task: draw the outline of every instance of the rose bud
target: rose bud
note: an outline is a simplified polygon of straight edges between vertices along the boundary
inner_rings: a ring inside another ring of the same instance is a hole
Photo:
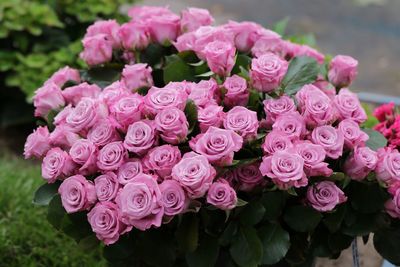
[[[24,153],[25,159],[32,158],[32,157],[39,158],[43,157],[51,147],[49,142],[49,138],[50,134],[48,129],[47,126],[43,126],[45,127],[39,127],[30,134],[27,138],[26,142],[24,146]]]
[[[84,49],[80,54],[80,58],[85,61],[89,65],[99,65],[111,61],[112,58],[113,44],[108,38],[106,34],[100,34],[93,36],[84,38],[82,42]]]
[[[369,148],[367,147],[356,147],[350,157],[348,157],[344,165],[344,169],[345,173],[353,179],[359,181],[364,179],[370,172],[374,170],[377,164],[378,160],[377,153]]]
[[[202,26],[206,26],[210,25],[214,22],[214,18],[212,17],[207,9],[195,8],[187,8],[181,12],[181,19],[180,23],[182,32],[189,32],[197,30],[198,28]]]
[[[358,65],[358,61],[353,58],[349,56],[341,55],[336,55],[332,60],[329,66],[328,76],[330,82],[338,88],[346,87],[350,85],[355,79],[358,73],[357,69]]]
[[[118,48],[121,46],[120,43],[120,39],[118,34],[120,26],[116,20],[100,20],[89,26],[85,35],[84,38],[97,36],[98,35],[105,35],[107,39],[107,40],[111,41],[113,49],[114,48]]]
[[[35,94],[33,98],[33,104],[35,108],[35,116],[38,117],[46,118],[50,111],[59,109],[65,105],[65,101],[61,90],[55,83],[49,82],[42,87],[35,91]]]
[[[229,75],[235,63],[235,58],[236,50],[234,46],[229,42],[218,41],[214,41],[205,46],[203,52],[205,55],[207,63],[211,71],[220,76],[224,77]]]
[[[234,209],[237,203],[237,196],[235,190],[231,187],[227,181],[223,179],[219,179],[219,180],[213,183],[210,187],[207,194],[207,203],[208,203],[222,210],[229,210]]]
[[[122,76],[121,81],[125,87],[126,88],[130,91],[134,92],[143,87],[149,87],[153,86],[153,81],[151,73],[152,73],[152,68],[146,64],[140,63],[138,64],[130,65],[126,65],[123,70],[122,72]]]
[[[144,23],[138,22],[129,22],[122,25],[119,30],[118,35],[121,41],[123,48],[130,50],[141,50],[146,48],[150,43],[150,35],[147,27]]]

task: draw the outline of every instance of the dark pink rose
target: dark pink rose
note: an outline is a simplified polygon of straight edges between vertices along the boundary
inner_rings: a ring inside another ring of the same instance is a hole
[[[67,213],[74,213],[76,212],[90,209],[96,201],[96,194],[94,186],[92,182],[87,180],[84,176],[80,175],[76,175],[68,178],[63,181],[58,190],[61,197],[62,204]]]
[[[234,169],[233,172],[234,178],[237,183],[238,190],[249,192],[251,191],[257,187],[265,184],[265,181],[262,174],[261,173],[259,168],[261,163],[257,162],[256,163],[248,164]]]
[[[381,122],[383,122],[389,119],[394,117],[395,110],[395,106],[394,102],[389,103],[385,104],[384,104],[380,106],[374,110],[373,115]]]
[[[97,164],[98,168],[104,171],[111,171],[116,170],[126,161],[127,157],[127,152],[124,147],[122,142],[120,141],[116,141],[107,144],[99,151],[97,160]]]
[[[328,181],[323,181],[315,184],[309,187],[307,191],[307,199],[310,205],[315,209],[321,212],[333,211],[336,206],[347,201],[347,197],[346,197],[341,189],[336,186],[334,182]]]
[[[222,210],[229,210],[234,209],[237,203],[237,196],[235,191],[226,180],[222,179],[219,179],[211,185],[208,191],[207,196],[207,203],[208,203]]]
[[[26,142],[24,146],[24,153],[25,159],[31,158],[33,157],[40,158],[44,156],[51,147],[50,145],[49,138],[50,135],[47,126],[43,127],[39,127],[30,134],[27,138]]]

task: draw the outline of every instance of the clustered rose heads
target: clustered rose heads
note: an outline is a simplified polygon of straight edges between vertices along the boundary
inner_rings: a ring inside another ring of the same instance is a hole
[[[36,93],[34,99],[35,115],[47,119],[50,112],[58,112],[53,123],[55,127],[51,132],[47,127],[39,127],[27,139],[24,156],[42,159],[42,176],[49,183],[62,181],[59,191],[66,212],[88,211],[88,220],[97,236],[107,244],[115,243],[120,236],[134,228],[144,231],[152,227],[160,227],[174,216],[190,211],[189,206],[194,202],[224,210],[236,208],[239,192],[251,193],[267,186],[285,190],[295,187],[307,187],[307,203],[319,211],[330,211],[347,199],[342,190],[334,183],[323,179],[332,175],[333,171],[330,162],[349,154],[344,164],[344,171],[355,180],[365,179],[370,172],[376,171],[378,179],[393,187],[400,179],[400,153],[395,150],[383,150],[377,153],[365,146],[368,136],[359,127],[366,119],[366,115],[356,95],[342,87],[350,85],[357,73],[357,61],[347,56],[336,56],[328,68],[328,80],[322,76],[314,83],[304,85],[294,96],[277,92],[288,71],[291,59],[298,56],[309,56],[321,65],[325,57],[313,48],[284,40],[277,34],[251,22],[230,22],[221,26],[211,26],[214,20],[207,10],[192,8],[183,11],[180,17],[164,7],[134,7],[129,13],[133,20],[122,25],[113,20],[97,22],[89,27],[83,41],[82,59],[90,66],[105,64],[113,61],[118,53],[126,60],[119,80],[103,88],[85,81],[77,70],[66,67],[55,73]],[[196,82],[180,81],[167,83],[161,88],[154,86],[154,69],[145,63],[135,62],[143,49],[154,43],[171,47],[179,51],[192,50],[215,75]],[[238,52],[252,56],[248,79],[231,74]],[[235,166],[236,155],[253,145],[262,154],[246,164]],[[396,202],[386,204],[393,214],[400,216],[400,190],[392,189]],[[185,108],[191,101],[197,110],[196,127],[194,131]],[[256,112],[250,106],[250,92],[264,96],[254,104],[263,106],[263,112]],[[321,180],[316,183],[311,182],[313,176]],[[74,82],[74,86],[66,86],[67,82]],[[385,111],[385,118],[392,114]]]

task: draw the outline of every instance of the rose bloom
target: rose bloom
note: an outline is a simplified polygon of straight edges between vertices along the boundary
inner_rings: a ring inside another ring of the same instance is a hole
[[[242,137],[231,130],[221,129],[214,127],[210,127],[204,134],[200,134],[193,139],[189,143],[190,147],[196,152],[205,156],[211,163],[222,166],[231,164],[233,160],[234,152],[239,151],[242,147],[243,141]]]
[[[166,178],[170,176],[172,171],[173,166],[175,166],[181,159],[181,153],[178,147],[169,145],[161,145],[163,146],[156,147],[150,150],[144,158],[143,161],[143,165],[149,170],[154,171],[162,178]]]
[[[153,6],[133,6],[128,10],[128,14],[132,19],[132,21],[142,21],[146,22],[150,19],[157,16],[168,15],[172,13],[173,14],[168,8],[169,7]]]
[[[35,91],[35,94],[33,98],[33,104],[35,108],[35,117],[41,117],[45,118],[50,111],[59,109],[65,105],[65,101],[60,88],[54,83],[47,83],[42,87]]]
[[[241,106],[236,106],[226,113],[226,116],[224,120],[224,125],[225,129],[232,130],[240,135],[246,140],[252,139],[256,137],[259,124],[257,117],[257,113],[246,108]]]
[[[144,112],[151,116],[155,116],[159,112],[164,109],[168,109],[174,107],[184,111],[185,105],[186,107],[187,94],[184,92],[175,88],[170,88],[166,91],[164,88],[160,88],[152,87],[144,98]]]
[[[84,38],[96,36],[100,34],[106,36],[107,40],[111,41],[113,48],[119,48],[120,46],[120,39],[118,34],[120,26],[116,20],[99,20],[101,21],[97,21],[88,27],[85,35]]]
[[[358,124],[354,121],[350,119],[346,119],[342,121],[341,121],[338,126],[338,130],[343,134],[345,147],[349,148],[347,149],[352,149],[357,146],[364,146],[366,141],[370,138],[369,137],[366,133],[361,130]]]
[[[115,198],[120,188],[116,174],[112,172],[107,172],[102,175],[99,176],[94,179],[94,182],[97,198],[100,201],[113,201]]]
[[[294,101],[289,97],[285,95],[275,99],[273,98],[264,100],[263,103],[266,116],[267,123],[272,125],[280,115],[286,114],[289,113],[296,111],[296,107]]]
[[[111,142],[116,141],[120,141],[121,139],[115,128],[115,124],[114,126],[109,120],[102,120],[98,122],[89,130],[89,131],[87,135],[87,139],[94,143],[97,146],[103,146]]]
[[[206,26],[210,25],[214,22],[214,18],[212,17],[207,9],[195,8],[191,7],[186,9],[181,12],[181,19],[180,23],[182,32],[189,32],[197,30],[198,28],[202,26]]]
[[[116,141],[110,143],[106,145],[99,151],[97,160],[97,164],[98,168],[104,171],[108,171],[117,170],[126,160],[128,156],[126,151],[121,141]]]
[[[87,180],[84,176],[80,175],[76,175],[68,178],[63,181],[58,190],[58,192],[61,196],[62,204],[67,213],[74,213],[79,211],[88,210],[96,201],[96,194],[94,186],[92,182]]]
[[[161,138],[167,143],[176,145],[186,140],[186,138],[188,131],[189,124],[183,111],[173,107],[171,108],[162,110],[157,114],[155,118],[155,122],[156,128],[160,133]]]
[[[261,146],[266,155],[270,155],[273,154],[278,151],[283,151],[292,147],[293,145],[290,138],[283,132],[279,130],[273,130],[266,135],[264,142]]]
[[[126,162],[121,165],[119,169],[118,168],[117,178],[120,184],[124,185],[128,183],[138,175],[143,173],[143,167],[140,159],[130,159]]]
[[[357,95],[351,92],[346,88],[342,89],[341,89],[334,99],[334,103],[337,110],[338,110],[339,116],[341,120],[349,118],[352,119],[358,123],[362,123],[362,122],[366,121],[367,117],[365,111],[361,105]]]
[[[170,216],[178,215],[182,213],[186,210],[189,205],[189,201],[184,190],[180,184],[175,180],[164,180],[159,186],[162,195],[161,202],[164,207],[164,211],[165,215]]]
[[[287,71],[288,67],[288,62],[271,53],[268,53],[263,55],[258,58],[253,58],[251,64],[250,77],[253,87],[259,91],[264,92],[270,92],[274,90],[279,86],[285,75]]]
[[[65,83],[69,82],[80,83],[80,75],[78,70],[73,68],[68,67],[70,66],[66,66],[62,68],[61,68],[54,73],[52,75],[45,83],[53,83],[57,85],[57,86],[61,88],[63,87]]]
[[[250,192],[251,191],[255,188],[266,183],[260,171],[260,164],[261,163],[257,162],[256,163],[248,164],[234,169],[233,172],[234,179],[237,183],[238,190],[246,192]]]
[[[209,44],[215,41],[229,42],[229,43],[233,44],[234,40],[233,41],[234,36],[231,33],[231,32],[222,27],[203,26],[199,28],[194,32],[195,41],[192,50],[196,52],[196,54],[200,59],[205,60],[206,58],[204,51],[205,47]]]
[[[246,22],[248,21],[241,22],[229,21],[224,27],[234,35],[234,42],[237,49],[242,52],[248,52],[253,46],[255,42],[259,37],[258,31],[262,29],[262,27],[258,24],[251,22]]]
[[[370,172],[374,170],[377,164],[378,160],[377,153],[369,148],[367,147],[356,147],[350,157],[348,157],[344,165],[344,169],[345,173],[353,179],[359,181],[364,179]]]
[[[304,161],[304,171],[307,176],[321,176],[330,177],[334,171],[328,167],[328,163],[324,162],[326,156],[326,152],[322,146],[315,144],[313,144],[309,141],[299,141],[294,144],[294,148],[289,151],[293,151],[302,157]]]
[[[63,90],[62,94],[65,100],[68,104],[77,105],[79,102],[83,97],[96,98],[100,95],[101,90],[100,86],[99,88],[96,84],[89,84],[85,82],[74,86],[68,87]]]
[[[194,84],[193,82],[183,81],[181,82],[170,82],[163,88],[169,90],[169,89],[181,91],[183,93],[190,94],[191,91]]]
[[[60,125],[55,128],[50,134],[49,139],[46,141],[49,142],[51,146],[56,146],[61,148],[65,150],[69,150],[74,143],[81,138],[78,134],[72,132],[70,128],[64,125]]]
[[[343,134],[338,130],[331,126],[319,126],[312,131],[311,137],[311,141],[315,144],[321,145],[325,149],[327,156],[333,159],[337,159],[341,156],[343,152],[344,140]]]
[[[223,87],[226,91],[226,92],[224,96],[224,105],[230,108],[236,106],[246,106],[248,102],[249,96],[249,92],[247,86],[247,81],[243,78],[237,75],[232,75],[231,77],[227,77],[223,85]]]
[[[309,187],[307,191],[307,200],[310,205],[316,210],[321,212],[325,212],[332,211],[338,205],[347,201],[347,197],[346,197],[341,189],[336,186],[334,182],[330,181],[323,181],[315,184]]]
[[[80,54],[80,58],[85,61],[89,65],[99,65],[111,61],[112,58],[113,44],[111,40],[109,40],[106,34],[99,34],[89,37],[85,37],[82,41],[83,46],[83,50]]]
[[[382,148],[377,151],[378,161],[375,169],[376,177],[377,179],[386,183],[391,184],[396,181],[400,180],[400,154],[397,150],[393,150],[389,148]]]
[[[235,190],[231,187],[227,181],[223,179],[219,179],[219,180],[213,183],[210,187],[207,194],[207,203],[208,203],[222,210],[229,210],[234,209],[237,203],[237,196]]]
[[[149,87],[153,86],[152,69],[151,67],[146,64],[142,63],[138,63],[138,64],[129,65],[125,65],[124,69],[122,71],[122,76],[121,81],[124,86],[130,91],[135,91],[143,87]]]
[[[39,127],[30,134],[27,138],[26,142],[24,146],[24,153],[25,159],[32,158],[32,157],[39,158],[40,158],[45,155],[50,148],[51,148],[49,140],[50,133],[46,125],[41,127]]]
[[[97,162],[97,153],[98,151],[96,146],[90,141],[86,139],[80,139],[75,142],[72,146],[69,152],[72,160],[80,166],[79,170],[81,174],[86,175],[91,174],[97,171],[96,160]]]
[[[43,159],[42,164],[42,177],[49,183],[54,183],[58,178],[62,178],[71,175],[75,170],[76,166],[67,152],[64,151],[57,147],[54,147],[48,151]]]
[[[282,40],[280,35],[275,32],[265,29],[263,29],[257,33],[259,36],[255,42],[253,47],[251,48],[251,52],[254,57],[259,57],[267,53],[272,53],[278,55],[282,57],[284,56],[284,41]]]
[[[109,106],[114,105],[115,101],[124,96],[128,96],[132,94],[131,93],[125,86],[122,82],[118,81],[116,81],[111,84],[103,89],[99,96],[99,99],[103,101]]]
[[[337,87],[341,88],[342,87],[346,87],[350,85],[355,79],[358,73],[357,69],[358,65],[358,61],[353,58],[349,56],[341,55],[336,55],[331,61],[329,67],[328,75],[329,81]]]
[[[123,48],[129,50],[141,50],[147,47],[150,43],[150,35],[147,27],[144,23],[131,21],[132,22],[125,23],[121,26],[119,30],[118,35],[121,41]]]
[[[385,207],[386,211],[391,217],[396,218],[400,218],[400,186],[399,182],[397,182],[393,184],[388,188],[388,191],[392,197],[385,203]]]
[[[160,44],[167,44],[171,42],[176,40],[180,29],[180,17],[175,14],[171,13],[172,14],[164,14],[159,16],[155,16],[150,19],[145,23],[148,27],[152,40]]]
[[[191,91],[189,95],[189,99],[193,100],[198,107],[205,107],[211,104],[217,104],[215,99],[214,98],[218,89],[218,85],[216,81],[213,79],[209,79],[211,80],[203,80],[196,84],[193,84]]]
[[[128,227],[119,220],[119,211],[118,207],[115,203],[107,201],[108,202],[99,202],[88,212],[87,217],[93,231],[98,239],[103,241],[105,245],[109,245],[113,244],[118,241],[119,237],[123,234],[131,230],[131,227]]]
[[[211,104],[203,108],[199,108],[198,111],[198,119],[199,125],[201,132],[205,132],[207,131],[209,127],[213,126],[219,128],[222,124],[225,114],[223,111],[223,107],[217,105]]]
[[[142,112],[143,106],[143,97],[136,93],[129,96],[123,96],[117,100],[110,108],[110,112],[111,114],[119,125],[119,128],[125,133],[129,125],[141,119]]]
[[[283,114],[278,117],[277,118],[273,125],[273,130],[278,130],[282,132],[293,141],[297,140],[303,137],[306,133],[306,127],[305,122],[302,116],[296,111],[297,112],[290,112]]]
[[[395,105],[394,102],[389,102],[391,103],[384,104],[378,107],[374,110],[373,115],[381,122],[383,122],[391,118],[394,118],[395,109]]]
[[[173,167],[171,175],[173,179],[179,182],[179,183],[184,189],[190,198],[193,199],[199,198],[205,195],[211,184],[216,175],[216,172],[205,156],[197,154],[194,152],[189,152],[184,155],[180,162]]]
[[[131,225],[142,231],[149,229],[153,226],[160,227],[162,223],[162,218],[164,214],[164,210],[161,192],[157,183],[152,177],[144,174],[140,174],[127,184],[123,188],[118,195],[116,201],[121,212],[121,221],[128,225]]]
[[[188,51],[190,50],[194,50],[194,46],[196,39],[195,32],[188,32],[178,36],[176,42],[173,42],[174,47],[176,48],[178,52]]]
[[[228,76],[233,68],[235,61],[236,50],[234,46],[229,42],[218,41],[214,41],[205,46],[204,50],[202,51],[205,55],[206,60],[209,67],[211,71],[218,75],[223,77]]]
[[[153,145],[157,143],[157,138],[155,130],[155,122],[148,120],[141,120],[130,125],[126,134],[124,142],[124,147],[129,151],[137,154],[142,155],[148,151]]]

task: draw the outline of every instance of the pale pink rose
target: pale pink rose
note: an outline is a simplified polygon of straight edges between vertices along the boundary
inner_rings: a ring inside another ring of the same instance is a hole
[[[25,159],[32,158],[32,157],[39,158],[43,157],[51,147],[50,145],[49,138],[50,134],[48,129],[47,126],[43,126],[45,127],[39,127],[36,129],[28,136],[24,146],[24,155]]]
[[[211,71],[220,76],[224,77],[229,75],[235,64],[235,60],[236,50],[234,46],[229,42],[219,41],[215,41],[206,45],[203,51],[206,60],[209,67]]]
[[[336,159],[343,155],[344,138],[343,134],[338,130],[331,126],[319,126],[312,131],[311,137],[311,141],[315,144],[321,145],[325,149],[327,156],[333,159]]]
[[[117,177],[120,184],[124,185],[128,183],[134,178],[138,175],[143,173],[143,167],[141,162],[140,159],[128,159],[130,160],[121,165],[118,171]]]
[[[122,76],[121,81],[123,84],[128,90],[133,92],[143,87],[149,87],[153,86],[153,79],[151,74],[152,72],[152,68],[146,64],[142,63],[137,63],[139,64],[129,65],[125,65],[125,66],[122,72]]]
[[[267,176],[281,189],[285,190],[293,186],[296,187],[302,187],[307,185],[308,181],[303,169],[304,167],[304,159],[300,155],[286,151],[277,151],[272,155],[263,157],[263,160],[259,168],[262,175]]]
[[[337,55],[331,61],[329,66],[329,70],[328,74],[329,80],[335,86],[340,88],[349,86],[355,79],[358,73],[357,66],[358,68],[358,61],[353,58],[349,56],[343,55]]]
[[[74,132],[68,127],[64,125],[59,125],[52,131],[49,137],[49,141],[52,146],[57,146],[62,148],[66,150],[70,149],[73,144],[78,140],[81,138],[78,134]]]
[[[84,97],[97,98],[100,94],[101,90],[100,86],[99,88],[96,84],[89,84],[85,82],[74,86],[68,87],[63,90],[62,94],[66,102],[75,106]]]
[[[161,145],[163,146],[156,147],[150,150],[144,158],[143,160],[143,164],[146,169],[156,172],[158,176],[164,179],[169,177],[171,175],[172,169],[181,159],[181,153],[178,147],[169,145]]]
[[[185,154],[179,163],[175,165],[172,169],[172,178],[177,181],[184,189],[188,195],[192,199],[199,198],[205,195],[211,184],[216,175],[216,172],[205,156],[197,154],[193,152],[190,152]]]
[[[50,111],[59,109],[65,105],[65,101],[61,90],[59,86],[54,83],[50,82],[51,83],[47,83],[42,87],[35,91],[35,94],[33,98],[33,104],[35,108],[35,117],[41,117],[46,118],[46,117]]]
[[[156,181],[150,176],[144,174],[140,174],[133,179],[127,184],[123,188],[118,195],[116,201],[121,212],[121,221],[128,225],[131,225],[142,231],[149,229],[153,226],[160,227],[162,223],[162,218],[164,214],[164,209],[162,201],[162,194]]]
[[[61,88],[68,82],[80,83],[80,75],[78,70],[76,69],[71,68],[68,66],[66,66],[56,71],[45,83],[54,83],[59,87]]]
[[[112,201],[115,199],[120,187],[116,174],[112,172],[107,172],[99,176],[94,179],[94,182],[97,198],[100,201]]]
[[[223,87],[226,91],[225,95],[224,96],[224,105],[230,108],[236,106],[246,106],[248,102],[249,96],[249,92],[247,86],[247,81],[243,78],[237,75],[234,75],[230,77],[227,77],[223,85]]]
[[[272,53],[280,56],[283,57],[285,52],[284,51],[284,41],[282,40],[280,35],[272,31],[266,29],[262,29],[262,30],[258,32],[258,37],[255,42],[253,47],[251,48],[251,52],[253,56],[258,57],[262,56],[264,54],[268,53]]]
[[[92,182],[87,180],[84,176],[80,175],[76,175],[68,178],[63,181],[58,190],[61,197],[62,204],[67,213],[73,213],[90,209],[96,201],[96,194],[94,186]]]
[[[214,21],[214,19],[211,15],[207,9],[195,8],[191,7],[186,9],[181,12],[181,19],[180,23],[182,32],[189,32],[197,30],[199,27],[211,25]]]
[[[162,110],[156,115],[155,120],[156,129],[160,132],[160,137],[167,143],[176,145],[185,141],[188,134],[188,130],[189,124],[185,115],[183,111],[177,108],[171,107],[172,108]]]
[[[84,97],[71,111],[68,115],[65,120],[67,125],[72,131],[77,132],[81,132],[81,131],[85,132],[95,125],[98,121],[107,117],[108,115],[108,109],[104,102],[90,98]]]
[[[231,164],[234,156],[234,152],[238,152],[242,148],[243,142],[243,138],[231,130],[221,129],[214,127],[210,127],[204,134],[200,134],[194,138],[189,142],[190,147],[196,152],[200,154],[205,156],[211,163],[222,166]]]
[[[347,198],[344,193],[340,188],[336,186],[334,182],[330,181],[323,181],[312,185],[308,188],[307,193],[307,200],[310,205],[316,210],[322,212],[326,212],[334,210],[336,206],[347,201]]]
[[[179,52],[194,50],[194,47],[196,40],[195,32],[189,32],[181,35],[177,38],[176,42],[173,42],[173,44],[178,51]]]
[[[205,132],[207,131],[209,127],[213,126],[219,128],[222,124],[225,114],[223,111],[223,107],[217,105],[211,104],[203,108],[199,108],[198,111],[198,119],[199,125],[201,132]]]
[[[266,135],[264,142],[261,147],[267,156],[273,154],[278,151],[283,151],[288,149],[292,147],[293,145],[290,138],[283,132],[279,130],[273,130]]]
[[[119,30],[118,35],[121,41],[123,48],[130,50],[142,50],[146,48],[150,43],[150,36],[147,25],[143,24],[145,23],[131,21],[122,25]]]
[[[121,81],[116,81],[103,89],[99,96],[99,99],[103,101],[109,106],[116,102],[115,101],[124,96],[128,96],[132,93],[125,87],[124,83],[120,82]]]
[[[359,181],[364,179],[370,172],[374,170],[377,164],[378,160],[377,153],[369,148],[367,147],[356,147],[350,157],[348,157],[344,165],[344,169],[345,173],[353,179]]]
[[[353,93],[346,88],[342,88],[339,92],[335,97],[334,102],[336,108],[338,112],[339,117],[341,120],[349,118],[359,123],[365,122],[367,120],[367,116],[365,111],[360,102],[357,95]]]
[[[97,164],[98,168],[104,171],[110,171],[117,170],[126,160],[128,156],[126,151],[121,141],[117,141],[106,144],[100,151],[99,151],[97,160]]]
[[[97,165],[96,167],[98,149],[92,142],[86,139],[78,139],[72,146],[69,152],[72,160],[79,165],[79,173],[85,175],[92,174],[97,171]]]
[[[358,124],[354,121],[350,119],[345,119],[340,122],[338,126],[338,130],[343,134],[345,147],[349,149],[352,149],[357,146],[364,146],[366,141],[370,138],[369,137],[366,133],[361,130]]]
[[[143,21],[145,22],[154,17],[165,15],[168,15],[172,13],[168,8],[169,7],[153,6],[134,6],[128,10],[128,14],[132,19],[132,21]]]
[[[155,122],[148,120],[141,120],[130,125],[126,134],[124,142],[124,147],[129,151],[141,155],[145,154],[151,147],[157,143],[157,138],[155,130]]]
[[[100,20],[89,26],[85,35],[84,38],[97,36],[97,35],[101,34],[106,36],[107,40],[111,41],[112,45],[113,48],[117,48],[121,47],[120,40],[118,33],[120,28],[120,26],[116,20]]]
[[[385,204],[385,207],[386,211],[391,217],[396,218],[400,218],[400,183],[398,182],[393,183],[395,184],[390,185],[389,189],[388,187],[388,192],[390,193],[391,197]]]
[[[143,106],[143,97],[136,93],[129,96],[123,96],[117,100],[110,108],[110,112],[112,116],[113,116],[120,127],[119,127],[122,131],[126,132],[128,126],[134,122],[139,121],[141,118]]]
[[[111,202],[99,202],[88,212],[87,217],[93,231],[98,239],[103,241],[105,245],[109,245],[113,244],[118,241],[120,235],[131,230],[131,227],[128,227],[119,220],[120,214],[118,207],[115,203]]]
[[[207,203],[208,203],[222,210],[230,210],[236,207],[237,201],[237,196],[235,191],[226,180],[222,179],[219,179],[211,185],[208,191],[207,196]]]
[[[107,35],[103,34],[99,34],[94,36],[83,38],[82,42],[84,50],[80,54],[80,58],[85,61],[89,65],[99,65],[111,61],[112,57],[113,45],[113,41],[109,40]]]
[[[305,135],[307,131],[306,129],[306,125],[303,117],[296,111],[297,112],[288,112],[278,116],[272,127],[273,127],[274,130],[278,130],[282,132],[293,141],[296,140],[300,139]]]
[[[378,161],[377,165],[375,169],[376,177],[377,179],[386,183],[387,184],[391,184],[395,182],[400,180],[400,154],[397,150],[393,150],[389,148],[382,148],[377,151],[378,153]]]
[[[58,147],[54,147],[48,151],[43,159],[41,167],[42,167],[42,177],[49,183],[54,183],[57,179],[61,179],[72,174],[75,171],[76,167],[75,163],[72,160],[68,153],[62,150]]]
[[[257,136],[257,132],[259,124],[257,117],[257,113],[246,108],[241,106],[236,106],[226,113],[226,116],[224,120],[224,128],[227,129],[232,130],[239,134],[244,140],[248,140],[253,139]]]
[[[105,146],[105,145],[114,141],[120,141],[121,139],[119,135],[116,130],[115,125],[112,124],[109,120],[105,119],[106,120],[102,120],[97,123],[90,129],[88,133],[87,138],[96,145],[102,147],[100,146]]]
[[[246,21],[242,22],[229,21],[226,25],[222,26],[225,28],[229,31],[231,32],[234,37],[234,42],[237,49],[242,52],[248,52],[253,46],[255,42],[259,37],[258,31],[262,29],[261,25],[251,22]]]
[[[178,215],[182,213],[186,210],[189,205],[189,201],[183,188],[178,181],[174,180],[164,180],[159,186],[162,196],[161,202],[164,207],[164,211],[165,215],[170,216]]]
[[[165,88],[161,88],[151,87],[144,99],[144,112],[150,116],[154,116],[160,111],[165,109],[169,109],[173,107],[177,108],[183,111],[186,106],[187,94],[181,90],[174,88],[170,88],[166,91]]]
[[[285,75],[287,71],[288,67],[288,62],[275,55],[271,53],[268,53],[263,55],[258,58],[253,58],[251,66],[250,74],[251,82],[255,89],[262,92],[270,92],[274,90],[279,86]]]
[[[285,95],[275,99],[273,98],[267,99],[263,101],[264,109],[264,110],[266,114],[266,118],[267,124],[272,125],[280,115],[281,115],[289,113],[296,111],[296,107],[294,101],[289,97]]]
[[[233,171],[234,179],[237,183],[238,190],[246,192],[250,192],[251,191],[257,187],[265,184],[265,181],[262,174],[261,173],[259,168],[261,163],[257,162],[256,163],[248,164],[234,169]]]
[[[213,78],[209,80],[203,80],[196,84],[192,85],[191,91],[188,97],[189,99],[193,100],[198,107],[203,107],[207,106],[211,104],[217,104],[216,99],[213,97],[217,95],[218,85],[217,83]]]
[[[290,150],[296,153],[302,157],[304,161],[304,171],[308,177],[317,176],[323,176],[327,177],[332,176],[333,170],[328,167],[328,163],[324,162],[326,158],[326,152],[321,145],[313,144],[309,141],[300,141],[294,144],[294,148]]]
[[[196,54],[200,59],[204,60],[206,59],[204,51],[205,47],[209,44],[215,41],[230,42],[233,46],[234,42],[234,38],[233,34],[229,31],[226,30],[226,28],[222,27],[203,26],[199,28],[194,32],[195,36],[195,42],[193,46],[193,50],[197,53]]]
[[[158,16],[154,16],[145,23],[148,27],[152,40],[160,44],[167,44],[175,41],[178,36],[180,29],[180,17],[175,14],[171,13],[172,14],[165,14]]]

